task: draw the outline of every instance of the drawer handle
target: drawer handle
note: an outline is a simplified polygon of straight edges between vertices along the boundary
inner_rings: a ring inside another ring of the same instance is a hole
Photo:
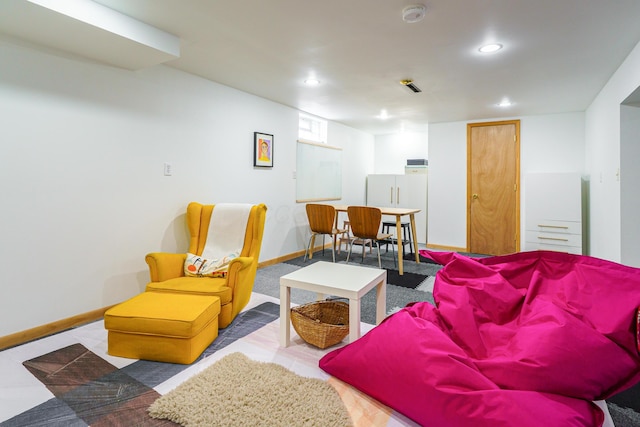
[[[545,237],[540,237],[539,235],[538,239],[543,240],[547,240],[562,241],[567,242],[570,240],[563,238]]]
[[[549,225],[542,224],[538,224],[538,227],[552,228],[563,229],[569,229],[569,227],[567,226]]]

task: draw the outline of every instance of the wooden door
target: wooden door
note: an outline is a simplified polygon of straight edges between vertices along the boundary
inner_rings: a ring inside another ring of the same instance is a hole
[[[519,251],[519,199],[519,120],[513,121],[468,124],[468,144],[467,148],[468,164],[467,176],[468,180],[467,238],[469,252],[490,255],[500,255]]]

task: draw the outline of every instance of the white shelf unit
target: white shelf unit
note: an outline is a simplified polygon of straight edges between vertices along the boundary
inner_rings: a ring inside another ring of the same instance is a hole
[[[530,173],[525,176],[525,250],[550,250],[578,254],[584,254],[584,219],[582,181],[580,173]]]
[[[376,174],[368,175],[367,180],[367,206],[413,208],[420,209],[419,213],[415,214],[416,230],[416,234],[418,243],[423,244],[427,244],[427,193],[428,175],[425,168],[420,168],[420,173],[407,174],[403,175],[381,174]]]

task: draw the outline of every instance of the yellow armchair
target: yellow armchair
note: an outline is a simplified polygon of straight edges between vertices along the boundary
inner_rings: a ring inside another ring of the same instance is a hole
[[[263,204],[253,205],[248,218],[243,247],[239,257],[235,258],[230,262],[226,277],[199,277],[185,276],[184,269],[186,254],[164,253],[149,253],[145,259],[149,267],[151,282],[147,284],[146,291],[218,296],[220,298],[221,310],[219,317],[219,327],[224,328],[230,324],[237,315],[246,305],[250,298],[256,274],[264,228],[267,207]],[[215,205],[203,205],[192,201],[187,208],[187,223],[190,235],[189,253],[201,255],[205,245],[211,216]]]

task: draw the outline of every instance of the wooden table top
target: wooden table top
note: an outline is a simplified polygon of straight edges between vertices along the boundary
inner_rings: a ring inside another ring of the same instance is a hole
[[[409,215],[417,213],[421,211],[420,209],[410,208],[402,208],[382,207],[378,207],[383,215]],[[341,212],[347,212],[348,205],[334,205],[336,211]]]

